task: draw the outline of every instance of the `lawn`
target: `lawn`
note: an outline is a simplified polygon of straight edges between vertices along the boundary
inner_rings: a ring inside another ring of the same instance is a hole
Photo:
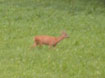
[[[0,0],[0,78],[105,78],[105,5],[104,0],[80,0],[82,1],[76,0]],[[33,44],[33,37],[36,35],[45,35],[60,36],[62,31],[64,31],[65,30],[69,36],[69,38],[62,41],[58,44],[57,44],[56,48],[50,48],[47,46],[37,47],[31,50],[30,48]]]

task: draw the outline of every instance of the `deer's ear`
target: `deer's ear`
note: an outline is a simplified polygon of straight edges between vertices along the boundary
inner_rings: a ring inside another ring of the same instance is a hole
[[[62,33],[60,34],[66,34],[66,31],[64,30],[60,32]]]
[[[67,32],[64,30],[63,29],[62,34],[65,34]]]

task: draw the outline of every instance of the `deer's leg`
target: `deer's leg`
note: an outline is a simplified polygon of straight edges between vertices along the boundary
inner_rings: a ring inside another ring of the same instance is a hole
[[[49,45],[49,48],[52,48],[52,45]]]
[[[37,46],[36,41],[32,46],[31,48],[33,48]]]
[[[42,42],[38,42],[38,45],[41,46],[42,46]]]
[[[56,44],[54,44],[53,47],[56,47]]]
[[[49,44],[49,48],[56,47],[52,44]]]

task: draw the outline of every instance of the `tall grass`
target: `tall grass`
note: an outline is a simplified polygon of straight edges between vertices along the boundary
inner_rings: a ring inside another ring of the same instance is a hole
[[[0,0],[0,78],[65,78],[105,78],[105,64],[104,60],[105,54],[105,9],[104,5],[103,0],[51,0]],[[55,49],[49,49],[48,46],[37,47],[31,50],[30,51],[30,46],[32,46],[33,42],[33,37],[36,35],[42,35],[42,34],[55,36],[59,36],[64,29],[69,34],[70,38],[64,40],[57,45]]]

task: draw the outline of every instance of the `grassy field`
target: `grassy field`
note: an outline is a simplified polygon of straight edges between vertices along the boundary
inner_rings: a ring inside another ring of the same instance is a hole
[[[101,0],[80,0],[82,1],[76,0],[0,0],[0,78],[105,78],[105,6],[104,2]],[[48,46],[38,47],[37,47],[32,50],[28,49],[32,46],[33,42],[33,37],[36,35],[41,35],[43,34],[55,36],[59,36],[63,30],[67,30],[66,31],[70,37],[70,38],[64,40],[57,45],[55,49],[49,49]]]

